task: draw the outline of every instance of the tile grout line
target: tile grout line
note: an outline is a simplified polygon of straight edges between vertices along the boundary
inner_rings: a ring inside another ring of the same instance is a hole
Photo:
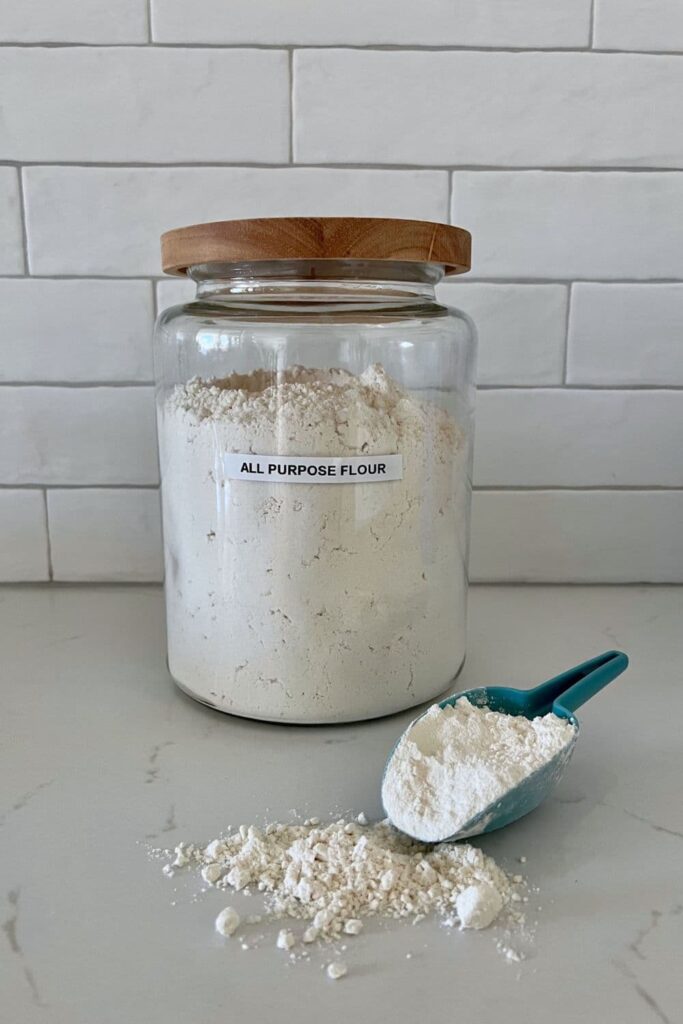
[[[449,286],[493,285],[508,286],[514,285],[522,287],[535,286],[552,286],[576,284],[591,284],[607,287],[629,285],[633,286],[670,285],[683,285],[683,277],[637,278],[601,278],[523,277],[501,277],[478,275],[466,280],[446,282]],[[46,274],[31,274],[31,280],[37,281],[130,282],[151,281],[155,284],[160,282],[179,283],[164,277],[159,277],[143,271],[136,275],[116,274],[101,274],[85,272],[80,273]],[[14,281],[26,279],[27,274],[0,274],[0,281]]]
[[[288,50],[289,99],[289,164],[293,166],[295,162],[294,155],[294,119],[295,115],[294,106],[294,52],[291,46]]]
[[[545,383],[489,383],[477,383],[477,391],[548,391],[629,393],[679,393],[683,391],[683,384],[659,383],[628,383],[620,384],[612,382],[606,383],[575,382]],[[49,389],[94,390],[110,389],[153,390],[156,382],[152,379],[141,381],[80,381],[64,380],[60,381],[40,380],[4,381],[0,380],[0,392],[4,389],[19,389],[38,388]]]
[[[125,490],[158,491],[160,483],[149,484],[143,483],[136,484],[122,483],[85,483],[73,484],[52,482],[44,483],[0,483],[0,492],[7,491],[44,491],[67,490],[110,490],[114,491]]]
[[[556,579],[540,581],[498,579],[470,579],[469,584],[472,589],[499,587],[512,588],[565,588],[570,587],[622,589],[632,587],[667,588],[680,590],[680,584],[683,580],[683,575],[680,582],[669,580],[645,580],[641,578],[632,580],[621,581],[567,580]],[[105,591],[112,589],[134,588],[138,589],[153,588],[157,591],[162,592],[163,580],[105,580],[101,579],[81,580],[58,579],[49,584],[45,581],[28,580],[24,581],[0,580],[0,590],[29,590],[49,586],[50,590],[65,589],[83,589]]]
[[[613,175],[618,174],[650,175],[654,174],[683,175],[683,159],[680,166],[662,165],[638,166],[591,165],[571,164],[558,165],[536,164],[439,163],[381,162],[348,162],[328,161],[319,163],[303,161],[294,165],[297,170],[323,171],[327,170],[393,172],[421,172],[434,174],[461,171],[481,173],[520,174],[534,173],[574,175],[579,174]],[[0,167],[14,167],[47,169],[106,170],[283,170],[292,167],[290,163],[274,160],[269,162],[244,160],[151,161],[57,160],[20,160],[0,159]]]
[[[24,273],[20,277],[30,276],[29,252],[28,243],[27,221],[26,200],[22,167],[17,165],[20,214],[24,268]]]
[[[50,530],[49,509],[47,487],[42,488],[43,499],[47,549],[48,577],[50,582],[54,580],[54,572],[52,554],[52,546]]]
[[[152,17],[152,0],[146,0],[145,8],[146,18],[147,44],[153,44]]]
[[[605,484],[532,484],[501,484],[473,485],[473,493],[539,493],[543,492],[596,493],[637,493],[641,494],[660,493],[683,493],[683,485],[667,484]],[[0,492],[17,491],[39,491],[47,493],[51,491],[63,490],[76,491],[90,490],[107,491],[159,491],[160,483],[83,483],[73,484],[52,482],[44,483],[0,483]]]
[[[590,12],[589,35],[589,49],[594,52],[600,52],[598,51],[594,51],[595,27],[596,0],[591,0]]]
[[[617,394],[650,392],[659,394],[664,393],[678,393],[683,392],[683,384],[641,384],[631,383],[622,385],[613,383],[606,384],[584,383],[575,383],[543,384],[477,384],[477,391],[549,391],[554,392],[563,391],[568,393],[577,392],[603,393],[608,392]]]
[[[363,45],[339,43],[317,44],[297,44],[288,44],[304,51],[326,51],[330,50],[371,53],[434,53],[467,52],[486,54],[518,54],[541,53],[575,55],[634,56],[651,56],[676,57],[683,56],[683,49],[663,49],[635,50],[591,46],[590,43],[582,46],[528,46],[524,47],[445,44],[369,44]],[[153,39],[145,42],[99,43],[40,41],[27,42],[2,40],[0,49],[148,49],[152,47],[158,50],[201,50],[282,51],[288,48],[287,44],[191,42],[162,42]]]
[[[475,485],[472,493],[513,493],[534,494],[550,492],[555,493],[630,493],[644,494],[667,493],[678,493],[683,492],[683,485],[665,485],[651,484],[641,485],[631,484],[615,485],[607,484],[577,485],[537,484],[533,485],[515,484],[501,485],[492,484],[488,485]]]
[[[159,306],[156,279],[152,278],[147,279],[151,288],[153,321],[153,327],[156,323],[156,321],[159,314]],[[154,383],[153,381],[149,383]]]
[[[562,386],[566,387],[567,383],[568,367],[569,341],[569,336],[571,312],[573,299],[573,283],[569,282],[567,293],[567,308],[565,317],[564,332],[563,366],[562,369]]]
[[[150,390],[155,386],[152,379],[144,381],[75,381],[71,380],[57,381],[32,380],[26,381],[4,381],[0,379],[0,389],[42,388],[49,389],[91,390],[112,389],[146,389]]]

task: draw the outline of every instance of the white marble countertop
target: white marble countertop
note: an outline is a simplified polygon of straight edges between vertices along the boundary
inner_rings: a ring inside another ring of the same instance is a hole
[[[156,1024],[233,1022],[410,1022],[449,1019],[470,1022],[673,1024],[683,1019],[683,801],[681,794],[683,759],[683,587],[516,587],[474,587],[468,659],[457,688],[489,683],[528,686],[607,648],[618,647],[631,654],[631,670],[579,713],[584,727],[575,757],[555,796],[528,818],[480,843],[513,872],[523,854],[530,883],[540,886],[538,925],[528,961],[511,965],[496,951],[495,932],[462,933],[428,922],[371,927],[348,945],[349,976],[336,984],[323,975],[324,952],[315,952],[310,963],[291,966],[272,942],[246,952],[212,932],[213,917],[227,899],[215,890],[198,895],[196,880],[178,875],[170,882],[145,852],[148,846],[211,838],[228,824],[289,817],[291,807],[312,815],[347,809],[380,815],[378,784],[384,758],[409,714],[366,724],[325,728],[273,726],[222,716],[193,702],[173,688],[165,667],[161,589],[153,587],[6,588],[0,591],[0,642],[3,655],[0,733],[0,978],[2,1018],[10,1024]]]

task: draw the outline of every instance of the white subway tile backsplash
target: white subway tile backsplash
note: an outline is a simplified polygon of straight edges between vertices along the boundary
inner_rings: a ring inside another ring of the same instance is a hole
[[[594,45],[600,49],[683,51],[683,5],[680,0],[595,0],[595,32]]]
[[[56,489],[48,491],[48,504],[52,561],[55,580],[86,582],[98,581],[156,582],[163,578],[159,497],[158,490],[79,489]]]
[[[47,537],[44,496],[41,490],[17,490],[1,489],[0,494],[0,536],[2,540],[0,547],[0,582],[46,581],[49,577]]]
[[[3,117],[0,126],[0,159],[25,161],[146,162],[256,161],[275,162],[288,160],[289,144],[288,59],[285,52],[254,50],[183,50],[164,48],[26,47],[4,49],[0,69],[0,92],[3,102]]]
[[[681,541],[681,524],[683,520],[683,491],[540,491],[532,492],[492,491],[475,493],[473,503],[473,524],[471,558],[471,578],[478,582],[514,581],[539,582],[683,582],[683,545]]]
[[[527,285],[472,283],[457,278],[439,286],[437,292],[440,302],[460,308],[471,316],[476,325],[479,340],[478,361],[478,383],[486,385],[529,385],[558,384],[562,382],[567,314],[568,290],[565,285]]]
[[[193,281],[161,278],[159,235],[170,228],[202,221],[261,216],[336,215],[407,217],[461,224],[473,232],[474,272],[439,285],[437,297],[473,317],[480,336],[471,576],[480,581],[683,582],[683,135],[678,128],[683,79],[683,5],[676,0],[384,0],[315,0],[253,0],[238,10],[221,0],[121,0],[106,7],[101,0],[0,0],[0,536],[0,581],[55,580],[156,582],[163,576],[151,343],[152,312],[194,298]]]
[[[20,206],[19,179],[17,170],[12,167],[0,167],[0,274],[21,274],[24,270],[24,261]]]
[[[4,439],[0,449],[0,483],[11,484],[81,485],[86,484],[154,484],[158,482],[158,468],[153,393],[151,388],[100,387],[94,388],[31,387],[0,387],[0,435]]]
[[[373,0],[372,4],[363,0],[317,0],[312,7],[310,0],[252,0],[236,13],[234,7],[223,0],[200,0],[192,6],[181,0],[152,0],[153,37],[156,41],[178,43],[196,42],[243,44],[254,43],[283,45],[340,44],[358,46],[390,44],[444,46],[583,46],[588,43],[590,23],[590,0],[478,0]]]
[[[194,222],[256,216],[341,215],[413,217],[439,221],[447,217],[448,176],[442,171],[351,170],[286,168],[83,168],[39,166],[24,169],[30,266],[33,274],[159,275],[160,271],[159,236],[162,231]]]
[[[151,381],[153,377],[151,346],[152,284],[147,281],[58,280],[23,278],[0,279],[0,307],[2,314],[3,355],[0,361],[0,382],[85,382]]]
[[[79,43],[100,44],[143,43],[148,39],[146,0],[87,0],[0,0],[0,39],[4,42],[33,43]]]
[[[524,487],[652,486],[683,487],[683,391],[610,391],[547,389],[484,390],[478,396],[474,475],[474,485]]]
[[[683,166],[683,132],[672,131],[683,92],[683,61],[668,56],[577,53],[408,52],[324,49],[295,52],[295,160],[309,163],[350,162],[524,166]],[[438,103],[434,94],[435,81],[439,83]]]
[[[683,284],[609,284],[579,283],[572,287],[567,370],[568,383],[603,385],[683,385]]]
[[[475,241],[474,270],[480,276],[510,278],[649,279],[680,277],[683,264],[683,173],[671,172],[633,173],[611,172],[575,173],[548,171],[505,172],[492,171],[456,171],[453,183],[452,220],[472,230]]]

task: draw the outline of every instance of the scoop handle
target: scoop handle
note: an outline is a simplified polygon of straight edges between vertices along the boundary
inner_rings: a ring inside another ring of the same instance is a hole
[[[625,671],[629,663],[628,656],[623,652],[612,650],[597,656],[535,687],[530,693],[537,714],[543,714],[555,709],[556,702],[564,711],[574,712],[603,688]]]

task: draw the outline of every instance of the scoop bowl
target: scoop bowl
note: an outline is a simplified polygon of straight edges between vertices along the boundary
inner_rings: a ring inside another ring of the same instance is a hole
[[[452,706],[464,696],[474,705],[510,715],[521,716],[531,719],[551,713],[570,722],[574,727],[574,737],[555,757],[461,826],[458,831],[438,841],[443,842],[455,841],[502,828],[534,810],[549,794],[559,781],[574,751],[580,727],[575,711],[598,692],[625,671],[629,662],[627,655],[618,651],[607,651],[531,689],[523,690],[507,687],[482,687],[459,692],[438,703],[440,707]],[[424,715],[419,715],[406,729],[392,750],[385,768],[385,775],[400,741]]]

